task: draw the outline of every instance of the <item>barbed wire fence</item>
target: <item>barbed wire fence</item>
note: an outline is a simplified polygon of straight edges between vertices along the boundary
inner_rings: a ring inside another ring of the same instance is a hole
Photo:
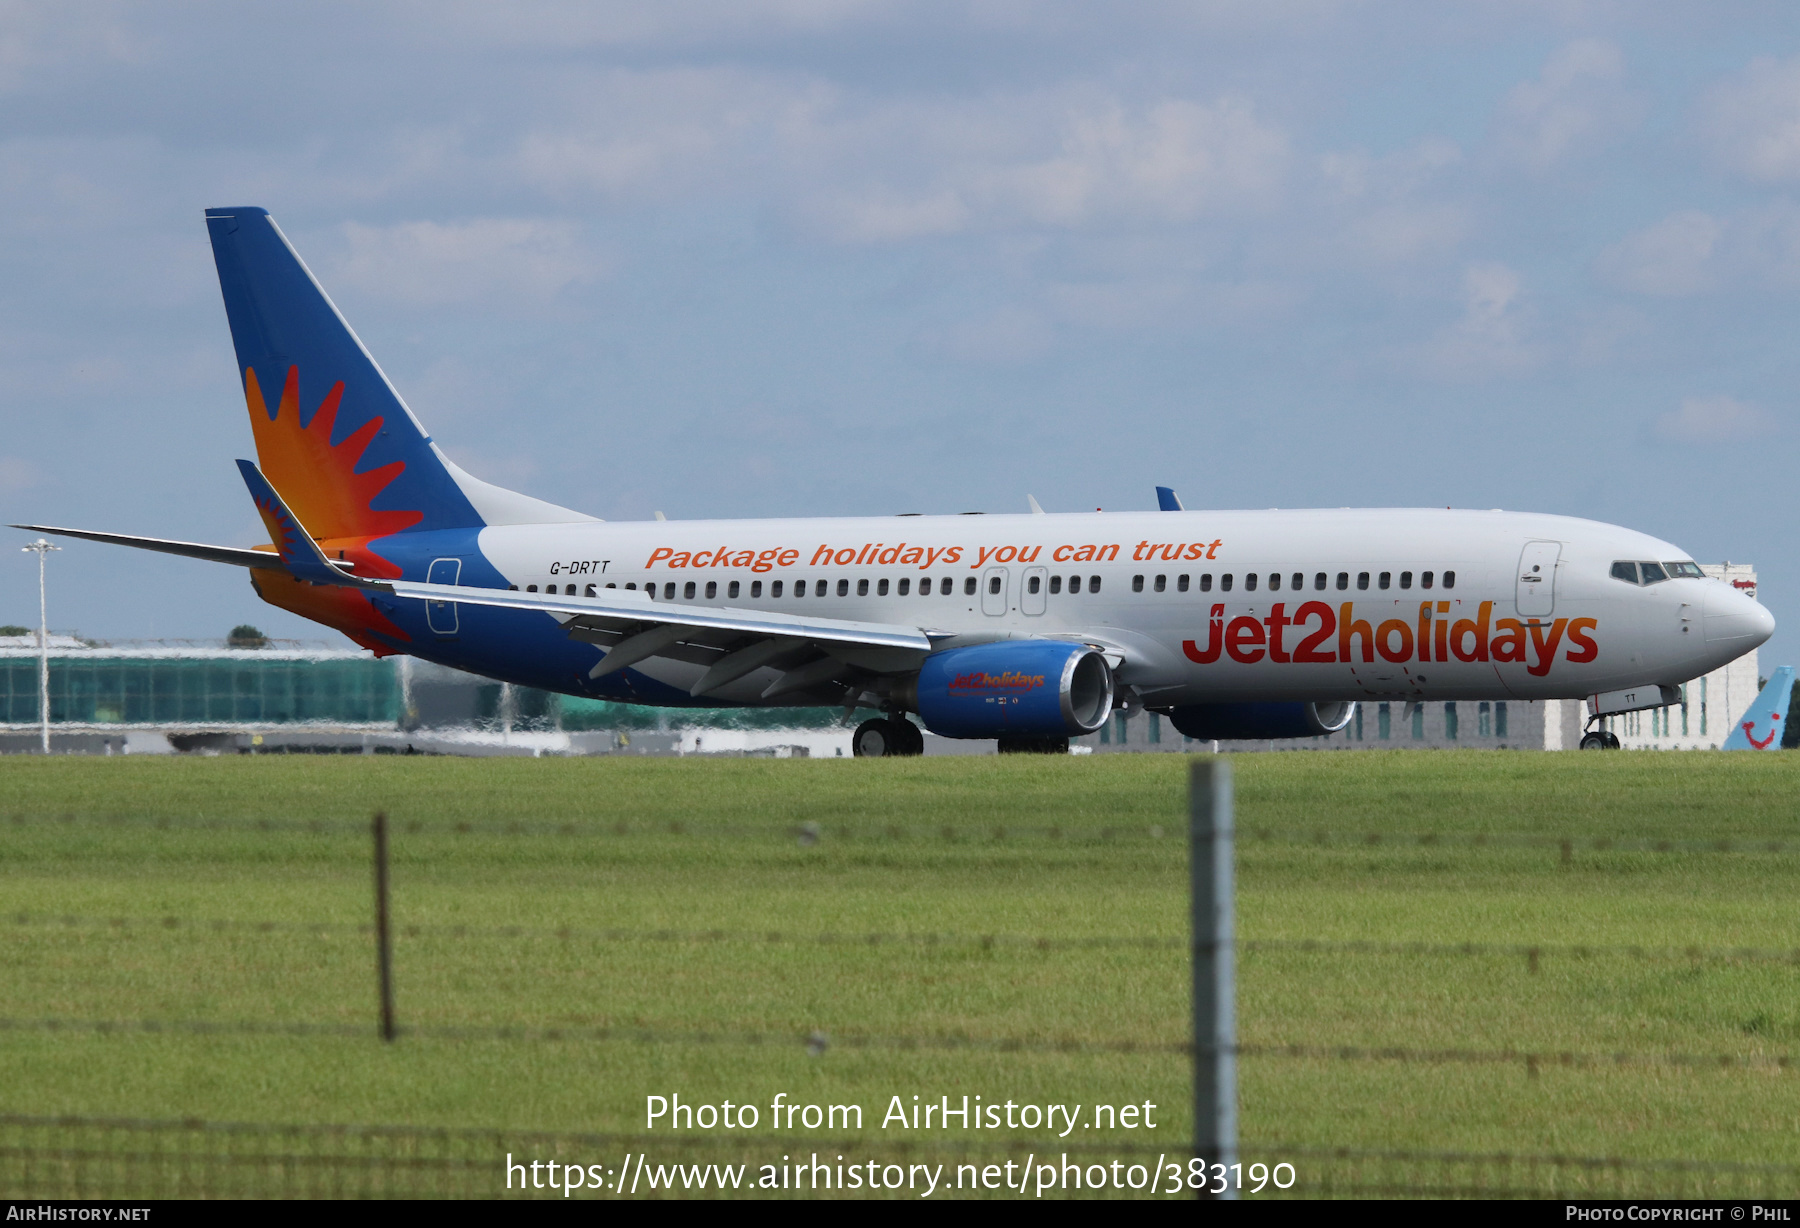
[[[375,817],[376,910],[372,923],[14,912],[0,915],[0,927],[202,937],[232,933],[375,937],[378,991],[373,1024],[294,1020],[0,1016],[0,1032],[129,1035],[356,1037],[539,1044],[636,1044],[864,1051],[1166,1056],[1195,1064],[1197,1123],[1206,1118],[1205,1087],[1213,1087],[1212,1123],[1178,1149],[1006,1138],[984,1143],[779,1134],[663,1135],[0,1115],[0,1191],[26,1198],[275,1197],[487,1197],[508,1193],[510,1155],[587,1168],[578,1195],[693,1196],[755,1193],[760,1168],[778,1155],[853,1156],[887,1170],[926,1161],[977,1174],[1037,1145],[1053,1146],[1058,1168],[1054,1194],[1195,1193],[1190,1162],[1237,1159],[1234,1119],[1220,1137],[1221,1094],[1235,1107],[1235,1086],[1216,1077],[1221,1062],[1268,1061],[1518,1066],[1525,1071],[1662,1068],[1787,1073],[1800,1067],[1797,1054],[1247,1043],[1203,1031],[1163,1041],[1037,1036],[499,1023],[409,1024],[393,1015],[392,936],[450,941],[1076,951],[1135,950],[1189,952],[1198,974],[1242,954],[1506,960],[1536,975],[1549,963],[1612,960],[1696,966],[1800,965],[1800,948],[1241,939],[1197,926],[1189,936],[819,931],[393,924],[389,921],[385,815]],[[1303,1179],[1285,1189],[1266,1180],[1260,1194],[1521,1197],[1752,1197],[1789,1195],[1800,1181],[1800,1166],[1572,1155],[1332,1148],[1259,1139],[1244,1158],[1304,1164]],[[1336,849],[1550,851],[1565,865],[1578,853],[1782,856],[1800,853],[1800,841],[1607,837],[1533,833],[1463,834],[1307,831],[1254,827],[1235,832],[1235,843]],[[1174,833],[1160,826],[806,824],[781,834],[800,843],[921,840],[963,844],[1161,841]],[[394,826],[409,835],[585,835],[594,837],[769,838],[768,826],[684,823],[408,822]],[[370,829],[352,822],[14,815],[9,824],[336,834]],[[1076,1173],[1115,1170],[1111,1187],[1066,1183],[1072,1156]],[[523,1185],[513,1195],[565,1197],[563,1189]],[[780,1184],[773,1192],[856,1193],[841,1186],[803,1189]],[[1118,1166],[1146,1174],[1142,1185],[1119,1185]],[[1228,866],[1234,837],[1227,825],[1224,848]],[[1219,1005],[1197,1001],[1196,1018]]]

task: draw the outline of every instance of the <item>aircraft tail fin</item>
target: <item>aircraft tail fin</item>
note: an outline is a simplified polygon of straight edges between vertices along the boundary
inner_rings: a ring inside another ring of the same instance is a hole
[[[1776,669],[1752,704],[1738,720],[1723,744],[1723,750],[1777,750],[1781,748],[1786,722],[1790,719],[1789,704],[1795,677],[1794,667],[1783,666]]]
[[[312,532],[325,539],[376,538],[414,529],[476,528],[494,524],[566,522],[593,518],[478,481],[445,458],[265,209],[243,207],[206,210],[206,219],[262,470]]]

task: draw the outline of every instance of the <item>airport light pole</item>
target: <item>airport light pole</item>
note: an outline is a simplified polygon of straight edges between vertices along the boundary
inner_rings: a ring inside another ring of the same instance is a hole
[[[49,717],[50,707],[48,684],[48,640],[45,560],[48,552],[62,549],[42,538],[22,548],[22,552],[36,552],[39,558],[40,600],[40,624],[38,633],[41,748],[43,754],[48,755],[50,751]]]

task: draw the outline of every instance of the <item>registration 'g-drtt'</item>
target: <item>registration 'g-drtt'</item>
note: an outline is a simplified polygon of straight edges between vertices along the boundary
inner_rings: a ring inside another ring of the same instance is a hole
[[[573,695],[658,706],[837,705],[879,713],[856,730],[858,755],[920,754],[920,725],[949,738],[998,739],[1002,750],[1066,751],[1069,738],[1097,730],[1115,708],[1163,712],[1188,737],[1305,737],[1341,729],[1360,699],[1591,699],[1602,714],[1671,703],[1678,685],[1750,651],[1771,636],[1774,621],[1754,597],[1708,577],[1675,545],[1624,528],[1561,516],[1453,509],[1186,511],[1166,488],[1150,513],[610,523],[478,480],[446,459],[264,209],[223,208],[206,214],[258,461],[238,464],[270,535],[267,547],[243,549],[46,526],[21,526],[245,567],[263,600],[336,629],[379,655],[404,653],[505,681]]]

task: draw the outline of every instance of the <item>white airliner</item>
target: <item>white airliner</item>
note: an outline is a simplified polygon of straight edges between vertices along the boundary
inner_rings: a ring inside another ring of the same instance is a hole
[[[1588,699],[1599,716],[1677,702],[1675,687],[1762,644],[1775,624],[1761,604],[1702,573],[1678,546],[1621,527],[1559,516],[1453,509],[1187,511],[1163,488],[1158,512],[609,523],[482,482],[450,463],[394,389],[264,209],[210,209],[206,214],[260,464],[238,462],[272,537],[272,547],[243,549],[44,526],[19,526],[247,567],[262,599],[337,629],[378,654],[404,653],[503,680],[578,696],[665,706],[837,705],[883,713],[860,724],[853,742],[858,756],[920,754],[924,728],[951,738],[997,739],[1002,751],[1054,751],[1100,726],[1115,708],[1164,712],[1180,732],[1196,738],[1305,737],[1341,729],[1360,699]]]

